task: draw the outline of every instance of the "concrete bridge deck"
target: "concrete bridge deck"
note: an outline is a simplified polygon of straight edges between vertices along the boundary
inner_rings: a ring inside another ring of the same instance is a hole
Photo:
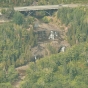
[[[86,5],[73,4],[62,4],[64,5],[60,4],[58,5],[48,5],[36,6],[31,6],[19,7],[14,7],[14,10],[17,11],[27,11],[40,10],[49,10],[52,9],[50,10],[54,9],[58,9],[63,7],[67,7],[74,8],[80,6],[84,6]]]

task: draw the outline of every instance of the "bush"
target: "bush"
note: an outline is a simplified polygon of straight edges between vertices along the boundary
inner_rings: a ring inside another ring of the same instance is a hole
[[[13,20],[16,24],[21,25],[24,23],[24,16],[19,12],[15,12],[14,17],[13,15]]]
[[[6,12],[5,8],[4,10],[3,8],[1,11],[2,14],[5,14]]]
[[[9,83],[0,83],[0,88],[12,88],[11,84]]]
[[[46,16],[42,18],[42,21],[46,23],[49,23],[49,21],[47,17]]]

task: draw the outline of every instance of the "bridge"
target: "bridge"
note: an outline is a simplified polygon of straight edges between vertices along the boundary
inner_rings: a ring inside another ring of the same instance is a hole
[[[36,6],[31,6],[19,7],[14,7],[14,10],[17,11],[29,11],[42,10],[56,10],[63,7],[67,7],[74,8],[80,6],[84,6],[86,5],[73,4],[63,4],[65,5],[60,4],[58,5],[48,5]]]

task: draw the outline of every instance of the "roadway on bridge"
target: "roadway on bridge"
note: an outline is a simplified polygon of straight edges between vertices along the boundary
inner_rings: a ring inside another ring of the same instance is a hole
[[[80,6],[88,6],[86,5],[74,4],[62,4],[64,5],[60,4],[58,5],[48,5],[36,6],[31,6],[19,7],[14,7],[14,10],[17,11],[29,11],[33,10],[31,11],[36,10],[49,10],[52,9],[50,10],[54,9],[58,9],[63,7],[67,7],[74,8]]]

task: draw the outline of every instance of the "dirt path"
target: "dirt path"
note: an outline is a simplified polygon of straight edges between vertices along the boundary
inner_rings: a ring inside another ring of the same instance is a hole
[[[19,88],[20,84],[20,83],[25,77],[26,71],[28,68],[29,67],[28,64],[24,66],[17,67],[16,70],[17,71],[19,75],[18,80],[16,80],[16,81],[12,83],[13,87],[14,88]]]

